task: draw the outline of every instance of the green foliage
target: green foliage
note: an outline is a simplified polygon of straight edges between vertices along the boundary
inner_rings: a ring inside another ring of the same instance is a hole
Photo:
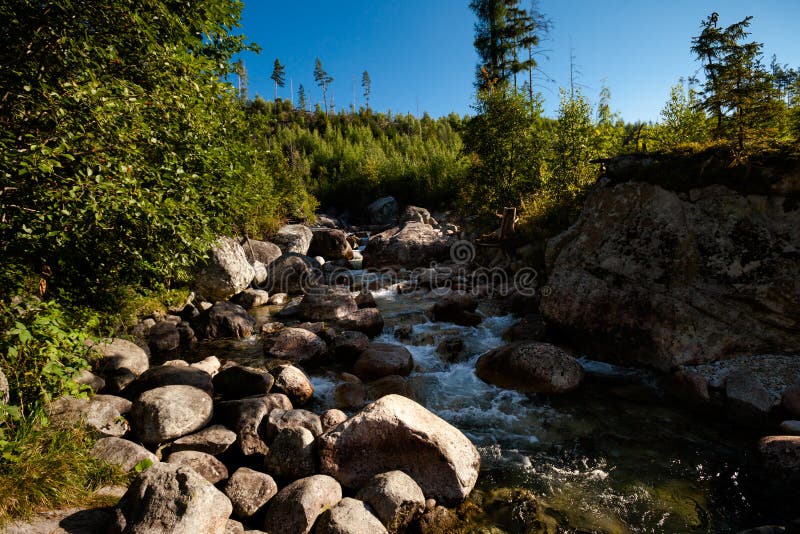
[[[116,503],[99,499],[91,493],[106,485],[127,483],[129,479],[120,469],[100,461],[90,455],[95,435],[85,428],[64,428],[44,427],[36,421],[30,420],[14,429],[5,445],[0,440],[0,450],[7,452],[0,460],[0,509],[0,529],[11,520],[18,518],[28,518],[38,511],[56,509],[69,506],[108,506]]]
[[[661,112],[661,121],[653,135],[657,144],[656,148],[667,150],[672,150],[682,144],[691,143],[703,143],[708,140],[708,133],[707,120],[704,112],[700,109],[694,89],[690,87],[687,94],[682,84],[672,86],[670,93],[670,98]]]
[[[5,419],[0,415],[0,439],[4,428],[12,427],[19,419],[35,415],[45,403],[63,395],[82,395],[86,388],[76,383],[73,378],[82,370],[88,368],[87,334],[81,329],[77,329],[68,321],[64,309],[56,303],[31,298],[26,300],[17,299],[13,302],[4,302],[0,308],[0,367],[8,379],[11,394],[10,405],[17,409],[5,407]]]
[[[519,205],[522,196],[541,187],[547,143],[543,128],[541,100],[530,101],[519,92],[512,89],[506,84],[501,84],[478,92],[477,115],[469,121],[464,133],[464,150],[473,157],[472,166],[462,189],[462,194],[471,210],[487,213],[493,213],[506,207]]]
[[[589,163],[595,155],[595,130],[591,117],[591,106],[579,90],[571,93],[561,89],[560,94],[561,98],[555,128],[551,159],[552,171],[545,183],[545,188],[558,197],[573,198],[596,178],[596,168]]]

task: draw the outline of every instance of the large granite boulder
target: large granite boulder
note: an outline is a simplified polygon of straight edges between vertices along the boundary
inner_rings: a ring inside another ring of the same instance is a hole
[[[217,483],[228,478],[228,471],[225,465],[213,455],[203,452],[191,450],[184,450],[171,453],[166,460],[167,463],[189,467],[193,469],[207,480],[213,484]]]
[[[153,445],[196,432],[208,424],[212,417],[213,405],[212,398],[205,391],[191,386],[181,385],[170,385],[149,390],[143,393],[133,404],[131,415],[131,420],[136,433],[143,443]]]
[[[148,354],[139,346],[127,340],[115,338],[108,343],[99,343],[93,344],[92,349],[101,356],[96,365],[97,370],[104,378],[108,389],[115,392],[119,392],[149,368]]]
[[[223,534],[232,509],[231,501],[209,482],[191,468],[164,463],[158,463],[141,473],[132,483],[118,504],[116,514],[116,524],[112,527],[113,532],[135,533],[168,532],[176,534]]]
[[[213,377],[213,382],[215,393],[229,400],[238,399],[250,396],[259,395],[264,395],[269,393],[275,381],[273,377],[268,371],[241,365],[233,364],[227,364],[220,372]]]
[[[127,398],[134,400],[140,396],[143,392],[160,387],[174,385],[192,386],[201,389],[209,394],[213,394],[213,383],[211,375],[201,369],[185,365],[181,366],[175,365],[160,365],[151,368],[140,375],[137,379],[130,383],[123,393]]]
[[[272,294],[278,293],[299,294],[306,292],[309,288],[316,287],[321,279],[321,265],[315,260],[307,256],[295,253],[285,253],[274,261],[268,266],[266,280],[260,287]]]
[[[95,430],[102,436],[120,437],[127,433],[129,426],[127,422],[121,415],[115,406],[111,403],[99,401],[93,402],[87,399],[64,396],[48,404],[46,408],[48,416],[54,426],[70,426],[80,424],[85,425]]]
[[[520,342],[491,350],[480,357],[476,365],[476,373],[478,377],[487,382],[503,388],[512,389],[527,393],[555,394],[568,392],[578,387],[582,381],[584,374],[582,367],[578,361],[562,349],[550,344],[537,342]]]
[[[369,240],[363,253],[364,259],[363,266],[371,268],[390,266],[401,266],[406,268],[423,267],[429,266],[433,263],[450,259],[450,247],[453,241],[450,237],[443,235],[441,231],[435,229],[429,225],[417,222],[409,222],[402,229],[393,228],[372,236]]]
[[[357,331],[365,334],[369,337],[376,337],[382,333],[385,323],[379,308],[364,308],[356,311],[344,318],[336,321],[337,326],[346,331]]]
[[[248,261],[243,249],[237,241],[227,237],[221,237],[212,247],[209,253],[209,258],[206,265],[195,279],[195,285],[201,294],[211,301],[226,300],[248,287],[254,278],[255,272],[252,266]]]
[[[210,308],[202,313],[196,322],[195,330],[199,338],[211,339],[228,338],[240,339],[250,337],[253,333],[256,322],[254,318],[248,314],[244,307],[227,301],[218,301]]]
[[[311,321],[333,321],[345,318],[358,310],[358,305],[350,292],[347,288],[334,286],[320,286],[311,289],[304,295],[299,305],[299,313],[305,319]]]
[[[426,496],[447,503],[458,503],[468,495],[477,480],[480,458],[476,448],[459,430],[413,401],[398,395],[388,395],[374,402],[355,415],[332,430],[321,435],[317,442],[321,472],[332,476],[347,488],[359,488],[373,476],[387,471],[402,470],[420,486]]]
[[[322,228],[313,230],[313,236],[308,254],[310,256],[320,256],[329,261],[341,259],[346,259],[348,260],[353,258],[353,249],[348,241],[345,233],[341,230],[335,229]]]
[[[685,364],[707,362],[744,354],[775,352],[796,352],[800,344],[800,262],[796,261],[800,242],[800,211],[785,199],[783,193],[744,195],[722,186],[709,186],[679,194],[653,184],[634,182],[596,189],[588,198],[577,224],[547,243],[548,283],[541,300],[541,311],[548,323],[578,347],[607,357],[666,370]]]
[[[425,508],[425,497],[419,485],[410,477],[402,471],[395,470],[379,474],[371,478],[358,492],[357,498],[367,503],[390,532],[397,532],[407,527]]]
[[[309,534],[318,516],[324,511],[336,505],[342,498],[342,492],[341,487],[334,478],[324,475],[315,475],[292,482],[285,487],[272,498],[268,506],[264,521],[264,526],[263,530],[271,534]]]
[[[399,204],[395,198],[391,196],[387,196],[379,199],[373,202],[367,206],[367,212],[370,224],[379,225],[385,225],[392,224],[397,220],[399,213]]]
[[[302,255],[307,255],[312,241],[313,235],[312,231],[306,226],[299,224],[292,224],[281,227],[271,241],[278,246],[284,254],[289,253],[294,253]]]
[[[232,502],[234,512],[239,518],[244,519],[250,518],[264,508],[269,501],[278,491],[276,483],[270,475],[244,467],[241,467],[234,472],[228,480],[224,492]]]
[[[271,242],[245,238],[240,243],[245,253],[247,260],[252,264],[259,262],[267,266],[283,254],[280,247]]]
[[[267,472],[283,480],[295,480],[313,475],[316,471],[315,436],[308,429],[301,427],[289,427],[279,431],[270,443],[268,451],[264,459],[264,467]]]
[[[301,328],[288,327],[280,330],[274,335],[265,337],[263,341],[264,352],[267,357],[302,363],[320,361],[327,353],[327,345],[319,336],[308,330]]]

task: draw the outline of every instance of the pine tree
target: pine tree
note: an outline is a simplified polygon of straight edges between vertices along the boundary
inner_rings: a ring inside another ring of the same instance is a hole
[[[306,110],[307,102],[305,90],[304,86],[300,83],[298,90],[298,108],[302,110]]]
[[[276,58],[274,64],[273,70],[270,79],[274,80],[275,86],[275,101],[278,97],[278,88],[281,87],[281,88],[285,87],[285,65],[281,64],[278,58]]]
[[[328,112],[327,91],[329,84],[333,82],[333,77],[329,76],[327,72],[322,67],[321,59],[316,58],[315,63],[315,68],[313,74],[316,82],[323,92],[323,102],[326,116]]]
[[[361,85],[364,91],[363,95],[364,95],[366,102],[366,109],[369,109],[369,103],[371,92],[371,79],[369,75],[368,71],[364,70],[362,76]]]

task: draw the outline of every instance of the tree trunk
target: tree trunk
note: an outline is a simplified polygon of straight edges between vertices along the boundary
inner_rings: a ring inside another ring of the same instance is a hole
[[[515,230],[515,224],[517,219],[516,214],[516,208],[512,207],[505,207],[503,213],[500,230],[500,240],[505,240],[513,237]]]

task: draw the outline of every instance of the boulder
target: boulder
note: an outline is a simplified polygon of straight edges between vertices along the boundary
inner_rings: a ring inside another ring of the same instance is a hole
[[[322,426],[319,416],[309,411],[301,409],[285,409],[277,408],[272,410],[265,420],[263,427],[263,435],[266,443],[270,444],[281,431],[291,428],[304,428],[311,432],[314,438],[318,437],[322,432]]]
[[[410,222],[420,223],[432,226],[437,226],[437,221],[433,218],[428,210],[424,208],[413,206],[407,206],[403,211],[400,217],[400,224],[403,225]]]
[[[367,390],[365,385],[359,381],[358,383],[349,382],[345,382],[337,385],[334,389],[334,402],[337,407],[344,410],[356,410],[361,408],[366,404],[367,394]]]
[[[251,284],[257,287],[262,286],[266,282],[267,276],[267,269],[266,265],[258,261],[253,263],[254,274],[254,278]],[[264,298],[263,296],[259,298]],[[238,294],[241,295],[242,293]]]
[[[255,275],[254,269],[248,261],[243,249],[237,241],[227,237],[221,237],[212,247],[209,253],[209,258],[205,266],[195,278],[195,285],[201,294],[212,302],[226,300],[247,288],[253,280]]]
[[[199,432],[181,437],[172,443],[170,449],[173,453],[181,451],[196,451],[214,455],[220,454],[224,452],[237,440],[237,434],[222,425],[214,425],[205,428]]]
[[[389,375],[373,381],[367,384],[368,394],[373,401],[385,396],[394,394],[401,395],[410,399],[414,400],[415,396],[413,391],[407,380],[403,376],[395,375]]]
[[[150,329],[148,339],[148,347],[152,355],[163,358],[173,357],[177,355],[181,347],[181,333],[178,328],[177,323],[164,320],[157,323]]]
[[[375,380],[390,375],[397,375],[406,376],[410,374],[414,364],[411,353],[404,346],[384,343],[373,343],[356,361],[352,372],[362,380]]]
[[[323,432],[326,432],[334,428],[346,420],[347,420],[347,415],[343,411],[336,409],[330,409],[320,414],[320,419],[322,426]]]
[[[325,228],[312,230],[313,235],[310,247],[308,253],[309,256],[321,256],[325,258],[329,261],[333,260],[344,259],[348,260],[353,258],[353,250],[347,239],[346,235],[342,230]]]
[[[367,213],[371,224],[376,225],[386,225],[394,223],[397,219],[399,214],[399,205],[396,199],[390,195],[376,200],[367,206]]]
[[[228,478],[228,471],[225,465],[211,454],[192,450],[184,450],[171,453],[165,462],[172,464],[189,467],[193,469],[204,478],[213,484],[217,483]]]
[[[267,395],[217,403],[216,418],[218,422],[222,423],[236,433],[237,438],[236,442],[241,453],[246,456],[266,453],[267,447],[261,437],[260,431],[264,420],[274,408],[291,409],[292,405],[287,396],[277,393]]]
[[[299,312],[302,317],[310,321],[333,321],[345,318],[359,309],[350,292],[347,288],[333,286],[320,286],[311,289],[304,295],[299,305]]]
[[[780,478],[786,480],[800,480],[800,436],[768,436],[761,439],[758,445],[759,451],[764,462],[767,467]]]
[[[218,372],[220,370],[221,364],[218,358],[212,355],[205,358],[197,362],[190,364],[191,367],[201,370],[209,374],[213,378]]]
[[[129,430],[129,425],[112,403],[98,401],[94,402],[86,399],[64,396],[50,403],[46,409],[52,424],[56,426],[71,426],[81,424],[85,425],[95,430],[102,436],[120,437]]]
[[[465,350],[465,345],[463,339],[457,336],[447,336],[441,340],[436,349],[437,354],[441,356],[444,361],[451,362],[455,362],[462,361]]]
[[[140,445],[125,439],[114,437],[106,437],[98,440],[92,448],[91,453],[93,457],[110,464],[117,466],[127,473],[131,472],[138,466],[145,467],[148,460],[151,466],[159,462],[158,458],[149,451]]]
[[[238,399],[250,396],[259,395],[264,395],[269,393],[275,381],[273,377],[268,371],[235,364],[225,366],[218,374],[213,377],[214,392],[227,400]]]
[[[202,313],[197,321],[197,333],[201,338],[208,339],[230,338],[239,339],[250,337],[253,333],[255,325],[255,320],[242,306],[226,301],[221,301],[215,303],[210,309]]]
[[[288,397],[293,405],[302,405],[309,401],[314,393],[314,387],[309,379],[303,371],[292,365],[281,365],[272,369],[272,373],[275,378],[275,382],[273,386],[273,390],[278,393],[282,393]]]
[[[244,467],[241,467],[234,472],[227,481],[224,491],[232,503],[234,514],[241,519],[248,519],[263,509],[272,497],[277,494],[278,490],[276,483],[270,475]]]
[[[264,352],[267,357],[301,363],[318,362],[327,355],[327,345],[320,337],[306,329],[288,327],[282,329],[275,334],[264,338]]]
[[[267,266],[283,254],[282,250],[278,246],[271,242],[245,238],[240,243],[247,259],[252,264],[259,262]]]
[[[315,528],[315,534],[375,534],[386,533],[387,531],[376,516],[372,513],[364,502],[347,496],[334,506],[321,514]]]
[[[541,316],[537,314],[528,314],[528,315],[510,327],[502,334],[503,340],[507,342],[528,341],[543,341],[546,335],[546,326]]]
[[[795,435],[800,435],[800,420],[787,420],[782,422],[779,426],[782,432],[786,434]]]
[[[356,293],[355,300],[357,305],[359,309],[366,308],[376,308],[377,306],[374,296],[372,292],[368,290],[363,290]]]
[[[452,237],[444,236],[441,232],[426,224],[415,222],[409,222],[401,230],[395,227],[375,235],[370,238],[363,252],[363,264],[365,268],[375,268],[389,266],[401,266],[406,268],[427,267],[433,263],[448,260],[450,256],[450,248],[453,241]]]
[[[264,460],[265,471],[282,480],[294,480],[314,475],[316,470],[315,437],[308,429],[301,427],[289,427],[279,430],[271,442]]]
[[[206,391],[190,386],[182,385],[170,385],[145,391],[133,404],[131,415],[131,420],[137,435],[145,444],[154,445],[195,432],[208,424],[212,417],[213,401]]]
[[[726,378],[725,383],[725,390],[728,400],[737,405],[760,414],[767,414],[770,410],[772,406],[772,400],[769,393],[757,378],[750,373],[741,371],[729,374]]]
[[[575,348],[667,371],[687,363],[710,362],[734,356],[765,353],[794,352],[800,343],[800,264],[792,252],[800,247],[800,210],[785,209],[784,197],[754,194],[745,196],[720,185],[691,190],[682,195],[650,183],[630,182],[599,188],[590,193],[577,224],[547,243],[548,291],[541,296],[541,314],[558,333],[570,336],[570,342]]]
[[[486,382],[507,389],[513,389],[526,393],[555,394],[569,392],[578,387],[583,379],[583,370],[577,360],[563,350],[551,344],[535,342],[520,342],[491,350],[480,357],[476,365],[476,375]]]
[[[318,285],[321,278],[321,267],[316,260],[297,253],[285,253],[269,265],[267,269],[267,277],[264,284],[260,288],[266,290],[271,294],[280,293],[285,293],[294,295],[303,293],[309,289]]]
[[[323,511],[336,505],[342,499],[342,489],[335,479],[325,475],[315,475],[292,482],[285,487],[272,498],[268,506],[264,521],[264,530],[271,534],[309,534],[317,518]]]
[[[402,470],[414,479],[426,495],[441,502],[450,503],[460,502],[469,494],[477,479],[481,459],[474,445],[459,430],[413,401],[398,395],[389,395],[374,402],[336,428],[321,435],[317,443],[321,472],[332,476],[347,488],[359,488],[375,475],[392,470]]]
[[[380,311],[376,308],[364,308],[356,311],[345,318],[336,322],[339,327],[343,330],[356,331],[361,332],[372,338],[381,334],[384,327],[384,321]]]
[[[249,309],[266,305],[269,302],[270,296],[268,292],[260,289],[256,289],[248,288],[235,296],[232,300],[237,304],[246,309]],[[263,274],[266,276],[266,269]]]
[[[165,386],[178,385],[191,386],[202,390],[209,394],[213,394],[213,386],[212,377],[206,372],[200,369],[189,366],[184,364],[180,366],[168,364],[153,367],[147,370],[128,386],[122,393],[129,399],[135,399],[146,391]]]
[[[98,394],[100,395],[95,395],[91,398],[91,402],[104,402],[112,405],[123,416],[131,411],[132,407],[132,402],[125,398],[117,396],[104,394]]]
[[[425,508],[425,497],[420,487],[412,478],[402,471],[396,470],[379,474],[369,479],[359,491],[356,497],[370,506],[386,528],[391,532],[403,531]]]
[[[245,531],[244,526],[241,522],[235,520],[229,519],[226,522],[224,534],[244,534],[250,531]]]
[[[92,393],[97,393],[103,390],[106,384],[104,379],[86,369],[82,369],[73,380],[78,384],[85,385],[92,389]],[[2,381],[2,377],[0,377],[0,381]]]
[[[232,511],[232,505],[226,496],[191,468],[163,463],[158,463],[141,473],[131,484],[117,506],[115,531],[128,533],[167,532],[179,534],[224,534],[226,522]]]
[[[291,224],[284,226],[278,230],[277,234],[273,237],[272,242],[278,246],[284,254],[289,253],[294,253],[303,255],[307,255],[312,241],[313,234],[310,228],[300,224]]]
[[[332,344],[332,349],[335,359],[346,362],[354,362],[370,345],[369,337],[364,333],[356,331],[344,331],[335,337]]]
[[[451,291],[444,296],[437,302],[433,305],[428,314],[431,320],[435,322],[448,322],[463,326],[475,326],[481,322],[482,317],[474,312],[477,308],[478,302],[474,295],[463,291]]]
[[[92,350],[100,354],[100,359],[97,364],[98,371],[105,379],[108,389],[113,392],[122,390],[150,367],[150,361],[144,349],[126,339],[115,338],[109,343],[97,343],[92,345]]]
[[[289,295],[286,293],[275,293],[270,296],[268,301],[268,305],[282,305],[286,304],[289,300]]]

